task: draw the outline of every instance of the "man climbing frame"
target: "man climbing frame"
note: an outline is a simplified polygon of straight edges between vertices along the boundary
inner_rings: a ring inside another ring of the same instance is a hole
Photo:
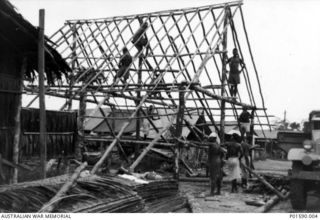
[[[239,116],[238,121],[240,125],[240,129],[239,129],[241,133],[241,138],[243,141],[246,135],[247,138],[250,132],[250,119],[254,119],[253,118],[254,109],[251,114],[247,111],[247,107],[243,107],[243,110]]]
[[[227,61],[227,62],[229,65],[230,70],[229,75],[228,82],[230,85],[230,94],[232,98],[236,97],[238,90],[238,84],[240,84],[240,74],[245,66],[244,62],[242,60],[239,56],[238,51],[235,47],[233,50],[233,57],[229,58]],[[239,67],[241,67],[241,70],[239,70]]]
[[[125,46],[122,50],[123,54],[120,59],[119,64],[119,69],[117,73],[115,78],[114,79],[114,83],[117,79],[118,78],[123,78],[122,81],[124,83],[126,83],[127,79],[129,78],[130,72],[129,68],[132,62],[132,58],[127,48]]]

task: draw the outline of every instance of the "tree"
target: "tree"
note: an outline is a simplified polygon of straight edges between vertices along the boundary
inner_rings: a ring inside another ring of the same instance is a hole
[[[292,130],[296,130],[300,131],[300,124],[296,122],[292,122],[292,124],[291,122],[289,126]]]

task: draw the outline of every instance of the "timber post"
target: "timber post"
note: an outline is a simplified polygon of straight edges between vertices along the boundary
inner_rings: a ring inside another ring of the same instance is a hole
[[[15,118],[14,117],[15,122],[14,129],[13,151],[13,161],[11,161],[15,164],[19,164],[19,147],[21,139],[21,112],[22,102],[23,82],[23,78],[26,71],[27,65],[27,59],[25,56],[22,61],[22,63],[20,73],[20,79],[19,88],[18,101]],[[18,170],[17,168],[13,168],[12,179],[12,183],[17,183],[18,181]]]
[[[40,149],[41,169],[41,176],[43,179],[46,178],[46,166],[47,154],[46,133],[46,116],[45,97],[44,76],[45,66],[44,37],[45,14],[45,10],[40,8],[39,13],[39,24],[38,57],[38,63],[39,85],[39,97],[40,119],[40,128],[39,145]]]
[[[182,83],[179,88],[179,103],[177,116],[176,121],[176,133],[175,135],[177,139],[177,142],[176,146],[174,150],[174,178],[178,180],[179,180],[179,166],[180,150],[183,146],[183,143],[179,142],[178,139],[181,137],[183,125],[184,114],[185,98],[184,100],[185,92],[185,84],[187,83]]]
[[[139,57],[138,69],[137,73],[138,77],[138,82],[137,99],[140,100],[141,98],[141,92],[140,90],[142,82],[142,70],[141,72],[143,59],[143,54],[140,54]],[[141,123],[140,118],[141,112],[139,109],[137,112],[136,118],[137,116],[136,123],[136,140],[139,141],[140,139],[140,131]],[[134,152],[135,158],[137,158],[139,154],[140,148],[141,148],[140,144],[136,144],[134,148]],[[136,101],[136,105],[137,107],[140,103],[140,101]]]
[[[228,30],[226,29],[226,30],[223,34],[223,38],[222,43],[224,54],[223,52],[222,61],[222,70],[221,89],[221,96],[224,97],[225,97],[226,91],[226,82],[227,76],[226,77],[227,70],[226,68],[227,64],[227,38]],[[221,143],[224,143],[225,141],[225,134],[224,130],[225,126],[225,106],[226,102],[223,98],[221,101],[221,107],[220,126],[220,139]],[[225,13],[224,28],[226,28],[227,28],[229,16],[230,16],[230,10],[228,7],[225,9]]]
[[[72,58],[71,67],[72,71],[70,72],[69,81],[68,101],[68,110],[70,111],[72,108],[72,100],[73,102],[72,95],[72,87],[74,83],[75,79],[75,75],[76,59],[76,55],[77,57],[76,50],[75,52],[77,46],[76,41],[76,25],[75,23],[72,27],[72,35],[73,39],[72,44],[72,49],[71,60]]]
[[[248,144],[251,144],[251,146],[255,146],[254,130],[254,121],[255,109],[253,109],[251,113],[251,117],[250,132],[251,143]],[[252,151],[250,157],[250,168],[253,169],[254,169],[253,163],[252,159],[253,161],[254,155],[253,156],[254,152]],[[264,151],[266,148],[267,147],[264,147]]]
[[[85,129],[84,125],[86,112],[86,104],[87,94],[86,90],[80,93],[79,102],[78,118],[77,123],[77,142],[75,151],[75,155],[77,160],[81,160],[82,158],[82,153],[84,149],[85,151],[84,135],[85,137]]]

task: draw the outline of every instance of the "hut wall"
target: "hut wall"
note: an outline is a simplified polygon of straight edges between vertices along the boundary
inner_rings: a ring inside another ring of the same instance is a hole
[[[76,127],[77,116],[77,112],[66,112],[50,111],[46,111],[47,119],[47,153],[48,159],[59,156],[64,156],[73,155],[75,148],[75,144],[77,125]],[[21,118],[22,122],[21,126],[22,136],[22,140],[20,146],[20,158],[28,158],[40,155],[39,142],[39,109],[22,109]]]
[[[0,50],[0,152],[3,158],[11,160],[12,156],[13,133],[14,125],[14,119],[17,109],[16,107],[18,103],[19,99],[19,93],[18,95],[19,87],[19,73],[18,75],[19,64],[15,55],[9,52],[5,51],[5,47],[3,50]]]

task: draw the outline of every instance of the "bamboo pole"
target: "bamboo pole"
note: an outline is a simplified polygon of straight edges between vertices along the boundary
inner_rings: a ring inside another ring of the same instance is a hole
[[[101,114],[104,117],[101,117],[105,120],[104,121],[107,125],[107,126],[109,129],[111,133],[114,138],[116,137],[114,130],[114,128],[115,126],[112,127],[108,121],[106,116],[105,113],[102,108],[99,108],[99,110]],[[125,160],[125,161],[129,162],[128,159],[128,158],[125,152],[120,143],[117,143],[117,148],[120,155],[122,155]],[[94,95],[95,94],[92,94],[96,103],[98,103],[98,101]],[[114,119],[113,122],[115,122]]]
[[[46,178],[46,165],[47,155],[46,134],[46,116],[45,97],[44,76],[45,65],[44,42],[44,37],[45,15],[45,10],[40,8],[39,13],[39,32],[38,53],[38,62],[39,84],[39,94],[40,116],[40,132],[39,143],[41,155],[41,176],[43,179]]]
[[[14,131],[13,150],[13,163],[18,164],[19,162],[19,148],[21,136],[21,116],[22,98],[23,82],[23,78],[26,71],[27,65],[27,60],[25,56],[22,61],[20,73],[19,86],[19,90],[20,94],[17,97],[18,101],[16,109],[16,114],[14,120],[15,120]],[[12,175],[12,183],[17,183],[18,181],[18,169],[14,167]]]
[[[128,139],[127,140],[122,138],[119,142],[129,144],[134,144],[147,145],[151,142],[149,141],[140,141]],[[114,140],[110,138],[108,138],[88,137],[86,137],[87,142],[88,141],[92,141],[107,142],[111,142]],[[156,144],[157,146],[168,147],[172,147],[176,145],[172,143],[168,143],[158,142]]]
[[[262,177],[256,173],[248,167],[242,163],[241,162],[241,166],[242,166],[257,178],[259,178],[257,179],[273,192],[280,198],[283,199],[287,198],[280,192],[269,183]]]
[[[26,108],[29,108],[39,96],[38,93],[26,106]]]
[[[49,213],[53,211],[58,204],[58,203],[60,200],[60,198],[64,196],[67,192],[73,185],[80,175],[81,171],[85,169],[87,165],[87,162],[84,162],[78,167],[77,168],[72,175],[60,189],[53,198],[50,199],[50,201],[43,205],[41,209],[37,212],[42,213]]]
[[[171,124],[168,125],[157,134],[157,135],[152,141],[143,151],[139,156],[129,168],[130,173],[131,172],[134,172],[134,170],[136,167],[141,161],[144,157],[154,145],[156,145],[158,140],[161,138],[162,134],[164,134],[171,126]]]
[[[224,143],[225,141],[225,136],[224,138],[225,132],[224,133],[225,125],[225,101],[223,98],[221,101],[221,107],[220,126],[220,137],[221,143]],[[221,97],[225,97],[226,76],[227,71],[226,67],[227,63],[227,53],[225,53],[223,54],[222,63],[222,73],[221,92]],[[227,43],[228,31],[225,31],[223,34],[223,38],[222,43],[223,51],[227,51]],[[227,27],[229,20],[230,15],[229,8],[226,8],[225,11],[226,16],[225,17],[224,23],[224,27]]]
[[[249,109],[257,109],[255,108],[257,107],[253,106],[243,103],[241,103],[235,100],[227,98],[228,97],[225,97],[217,95],[214,94],[209,91],[198,86],[194,86],[190,88],[203,93],[210,97],[218,99],[223,100],[227,103],[231,103],[239,106],[246,107]]]
[[[241,18],[244,30],[245,36],[246,36],[246,40],[248,47],[252,63],[254,68],[257,81],[258,82],[259,90],[262,102],[262,107],[265,108],[264,98],[263,97],[260,82],[258,75],[258,73],[255,62],[253,56],[250,43],[248,37],[247,31],[246,28],[243,13],[242,8],[240,5],[240,10]],[[267,121],[270,125],[269,119],[267,117]],[[269,126],[270,132],[271,130],[271,126]],[[267,115],[266,111],[265,110],[265,115]]]

